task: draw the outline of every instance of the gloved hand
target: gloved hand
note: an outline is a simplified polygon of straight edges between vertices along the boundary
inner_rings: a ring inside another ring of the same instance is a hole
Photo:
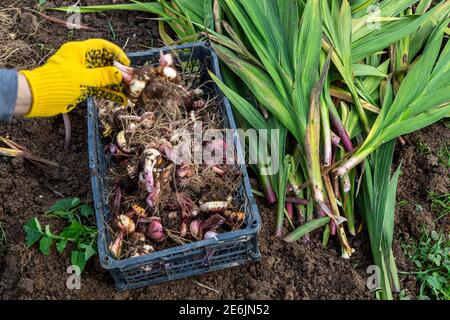
[[[117,46],[105,40],[99,39],[92,39],[80,42],[71,42],[64,45],[41,67],[31,70],[20,71],[27,79],[31,88],[33,103],[27,117],[46,117],[68,112],[89,96],[96,96],[117,102],[126,105],[127,99],[123,92],[122,84],[122,75],[117,68],[112,66],[115,60],[129,67],[130,61],[122,50]]]

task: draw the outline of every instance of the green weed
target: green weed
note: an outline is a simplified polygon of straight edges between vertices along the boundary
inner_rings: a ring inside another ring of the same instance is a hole
[[[428,198],[431,202],[431,210],[439,216],[435,219],[435,222],[439,220],[450,213],[450,194],[446,194],[440,195],[434,192],[429,192],[428,194]]]
[[[78,198],[66,199],[56,202],[44,216],[60,219],[66,222],[65,228],[59,233],[52,232],[48,224],[43,228],[36,217],[28,221],[24,226],[24,230],[26,234],[26,243],[29,247],[38,242],[40,252],[48,257],[53,243],[55,243],[58,253],[62,253],[66,248],[69,243],[71,243],[71,264],[79,267],[82,273],[87,262],[92,256],[97,254],[96,240],[97,238],[97,230],[92,220],[94,214],[92,208],[84,204]]]
[[[425,143],[421,142],[418,142],[417,141],[416,146],[420,154],[425,156],[433,154],[432,153],[430,147]]]
[[[439,151],[439,159],[440,163],[446,167],[447,169],[450,168],[450,152],[449,145],[447,144],[442,144]]]
[[[441,234],[434,231],[429,233],[425,232],[418,244],[414,243],[410,243],[403,246],[406,255],[415,265],[418,271],[407,274],[414,274],[420,285],[420,290],[417,298],[420,300],[450,300],[450,242],[449,235]]]

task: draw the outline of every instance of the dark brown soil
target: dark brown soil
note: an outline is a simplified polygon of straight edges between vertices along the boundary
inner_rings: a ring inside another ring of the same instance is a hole
[[[374,296],[366,289],[366,268],[372,264],[368,239],[364,231],[349,241],[357,251],[350,261],[339,258],[338,242],[333,238],[328,249],[321,248],[318,234],[314,235],[309,243],[287,244],[273,237],[275,214],[273,209],[260,204],[263,226],[260,234],[261,262],[153,287],[117,293],[108,273],[102,269],[97,259],[89,262],[81,279],[81,290],[70,290],[65,286],[69,275],[66,271],[70,258],[53,251],[49,257],[42,256],[35,247],[28,249],[24,244],[23,224],[32,217],[40,215],[55,201],[63,197],[79,196],[85,202],[91,203],[91,193],[88,167],[85,107],[81,106],[70,114],[73,124],[73,142],[69,152],[63,149],[63,125],[61,117],[49,119],[16,119],[10,124],[0,124],[0,136],[6,135],[28,148],[38,155],[58,162],[65,167],[58,170],[41,168],[21,159],[0,158],[0,220],[8,242],[5,250],[0,256],[0,298],[7,299],[370,299]],[[397,152],[398,159],[403,158],[403,173],[400,182],[398,200],[408,200],[407,205],[399,206],[396,227],[395,251],[400,270],[411,270],[411,266],[404,256],[400,246],[405,239],[418,238],[422,224],[430,225],[433,218],[427,199],[427,189],[448,193],[448,172],[439,165],[435,166],[435,157],[417,155],[417,141],[421,141],[429,146],[433,154],[437,154],[441,143],[449,140],[450,130],[441,125],[437,125],[405,138],[408,143]],[[38,24],[37,30],[32,37],[25,22],[18,22],[9,32],[15,32],[29,47],[37,64],[65,41],[101,37],[113,41],[122,46],[126,43],[126,51],[139,50],[152,46],[160,46],[155,22],[144,19],[145,15],[140,13],[117,13],[111,14],[83,15],[83,23],[103,30],[94,32],[71,32],[61,25],[51,23],[31,13],[27,19],[35,19]],[[22,1],[4,0],[0,6],[0,10],[15,4],[24,14],[26,6],[33,7],[36,1],[32,0]],[[0,67],[23,67],[30,63],[29,59],[0,61]],[[414,278],[406,278],[403,283],[413,295],[416,291]],[[107,18],[112,22],[116,37],[115,41],[107,26]],[[71,5],[70,1],[50,1],[56,5]],[[423,212],[416,213],[415,204],[421,204]],[[64,14],[49,12],[46,14],[63,18]],[[92,1],[80,3],[101,4],[109,1]]]

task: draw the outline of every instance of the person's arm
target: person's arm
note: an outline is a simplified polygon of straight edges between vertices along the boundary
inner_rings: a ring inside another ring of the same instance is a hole
[[[15,108],[18,89],[18,83],[17,72],[14,70],[0,70],[0,121],[9,121],[11,118]]]
[[[13,115],[24,115],[29,113],[32,103],[32,99],[31,90],[27,80],[24,75],[21,74],[14,70],[8,70],[0,70],[0,121],[4,121],[6,122],[10,121]]]
[[[31,108],[32,102],[32,95],[30,87],[28,81],[24,75],[19,73],[18,76],[18,89],[15,109],[14,112],[15,115],[25,115],[29,113]]]

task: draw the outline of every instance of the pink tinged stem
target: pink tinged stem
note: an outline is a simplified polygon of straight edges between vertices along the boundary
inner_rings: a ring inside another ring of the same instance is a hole
[[[341,138],[332,132],[332,162],[336,161],[335,160],[338,147],[341,141]]]
[[[332,139],[331,139],[333,147],[337,147],[339,144],[341,140],[342,139],[333,132],[332,133]]]
[[[344,147],[347,152],[352,152],[354,151],[354,147],[348,134],[341,121],[334,115],[330,111],[330,119],[334,130],[337,134],[341,140]]]
[[[335,171],[337,175],[337,176],[341,177],[347,174],[354,168],[359,164],[363,162],[366,157],[372,152],[372,148],[366,148],[364,149],[359,149],[357,153],[355,154],[341,166],[336,169]]]
[[[291,221],[293,221],[294,217],[293,210],[293,204],[288,202],[286,202],[286,205],[285,203],[287,213]]]
[[[286,202],[293,204],[300,205],[308,205],[309,201],[305,199],[294,198],[292,197],[287,197],[286,200]]]
[[[65,140],[64,147],[67,151],[69,149],[71,141],[71,124],[69,116],[67,113],[62,114],[62,115],[64,123],[65,135]]]
[[[260,175],[260,179],[264,193],[265,193],[267,203],[270,205],[274,204],[276,201],[276,196],[274,191],[271,185],[270,181],[269,176],[265,175]]]
[[[323,204],[323,205],[319,207],[318,213],[320,217],[330,216],[331,217],[333,216],[330,210],[326,204]]]
[[[349,171],[359,163],[360,162],[356,159],[354,158],[350,158],[345,164],[340,167],[336,169],[336,172],[337,176],[341,177],[348,174]]]
[[[331,231],[331,235],[335,236],[337,231],[336,225],[333,220],[330,221]]]
[[[117,61],[114,61],[113,65],[121,72],[123,80],[124,83],[128,85],[130,84],[134,77],[136,72],[136,69],[131,67],[128,67],[124,65]]]

